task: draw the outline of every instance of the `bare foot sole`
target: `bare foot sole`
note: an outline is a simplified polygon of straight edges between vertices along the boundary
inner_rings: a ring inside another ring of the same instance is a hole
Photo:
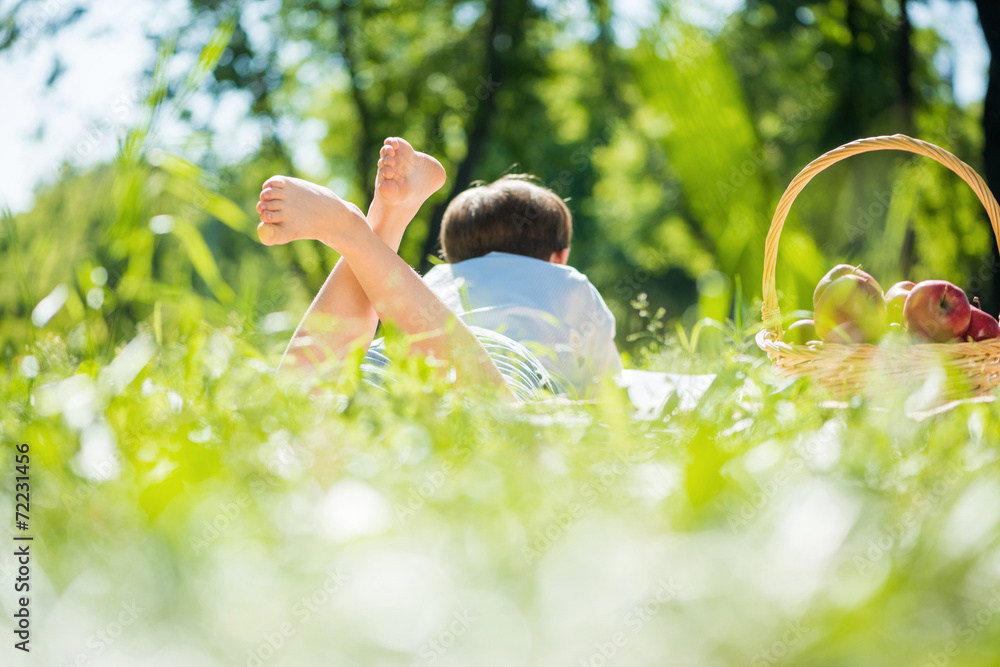
[[[273,176],[263,184],[257,208],[260,220],[257,230],[260,240],[266,245],[277,245],[305,239],[321,241],[329,245],[330,235],[337,227],[360,222],[364,225],[364,215],[357,206],[340,198],[329,189],[301,179],[285,176]]]
[[[407,141],[398,137],[391,137],[386,139],[380,153],[376,183],[376,196],[381,197],[386,204],[395,205],[410,205],[418,207],[444,184],[446,177],[445,170],[439,161],[427,154],[415,151]]]

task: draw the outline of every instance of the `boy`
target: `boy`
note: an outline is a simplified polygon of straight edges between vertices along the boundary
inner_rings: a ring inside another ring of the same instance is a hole
[[[562,394],[589,396],[602,376],[620,372],[621,364],[614,343],[614,319],[596,290],[582,274],[567,266],[572,229],[570,212],[555,194],[517,175],[462,192],[448,207],[442,224],[441,241],[447,264],[433,268],[422,281],[396,253],[403,233],[425,200],[445,183],[445,171],[436,159],[415,151],[403,138],[387,138],[380,153],[375,195],[366,219],[359,209],[325,188],[297,179],[277,175],[264,183],[257,208],[261,220],[257,233],[267,246],[299,239],[319,240],[342,254],[293,336],[282,363],[308,368],[329,358],[340,359],[355,345],[370,346],[379,318],[390,320],[413,338],[419,352],[451,360],[460,376],[510,387],[520,397],[529,396],[538,384],[548,384]],[[529,378],[537,370],[538,382]]]

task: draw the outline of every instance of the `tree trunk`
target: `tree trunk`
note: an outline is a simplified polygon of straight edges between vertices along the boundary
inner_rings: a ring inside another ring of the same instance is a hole
[[[899,99],[901,116],[900,131],[905,134],[912,135],[914,131],[914,92],[912,79],[913,65],[912,32],[912,25],[909,18],[908,5],[909,0],[900,0],[900,21],[899,40],[896,47],[896,68],[900,89],[900,95]],[[915,236],[913,229],[907,226],[900,254],[900,264],[902,271],[902,275],[911,275],[914,262]]]
[[[902,130],[907,133],[913,132],[914,93],[912,79],[913,66],[912,29],[908,10],[909,0],[900,0],[900,21],[899,40],[896,53],[896,67],[900,88],[900,105],[902,113]]]
[[[433,209],[427,235],[424,241],[419,266],[421,272],[428,270],[431,265],[427,258],[437,252],[442,218],[448,204],[472,182],[472,176],[484,150],[489,134],[489,125],[495,113],[496,107],[495,93],[489,90],[471,119],[471,125],[467,130],[467,153],[457,168],[452,188],[446,200],[436,205]],[[486,56],[482,78],[489,82],[503,83],[505,79],[506,63],[494,44],[504,21],[503,8],[514,6],[516,11],[512,12],[508,29],[513,42],[507,53],[514,51],[523,31],[523,21],[528,10],[527,1],[494,0],[491,4],[490,23],[485,37]]]
[[[366,195],[364,202],[370,202],[374,195],[374,173],[372,169],[373,132],[371,114],[363,93],[357,86],[356,77],[358,73],[357,56],[352,47],[351,30],[346,6],[342,3],[336,8],[335,15],[338,34],[341,43],[342,53],[350,79],[350,87],[359,123],[358,148],[359,179],[362,190]]]
[[[982,123],[984,131],[983,167],[986,179],[995,196],[1000,194],[1000,7],[995,0],[976,0],[980,22],[986,41],[991,52],[988,86],[985,99]],[[996,314],[1000,303],[1000,292],[997,288],[998,280],[997,275],[1000,270],[1000,250],[994,242],[988,265],[984,265],[983,269],[977,277],[987,276],[983,283],[984,305],[991,314]]]
[[[860,115],[862,106],[859,101],[859,96],[863,94],[861,73],[864,57],[858,44],[861,31],[859,24],[859,15],[862,11],[857,4],[857,0],[847,0],[845,23],[851,35],[851,40],[848,55],[849,62],[848,67],[849,84],[844,92],[842,104],[838,119],[842,134],[842,138],[852,138],[860,136],[863,128],[863,120]]]

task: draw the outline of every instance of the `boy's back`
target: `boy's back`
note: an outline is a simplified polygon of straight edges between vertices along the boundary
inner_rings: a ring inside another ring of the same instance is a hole
[[[583,274],[571,267],[517,254],[491,252],[483,256],[435,266],[423,279],[445,304],[468,324],[500,333],[522,344],[534,353],[549,373],[582,396],[589,394],[597,378],[618,373],[622,368],[614,341],[615,320],[598,292]]]

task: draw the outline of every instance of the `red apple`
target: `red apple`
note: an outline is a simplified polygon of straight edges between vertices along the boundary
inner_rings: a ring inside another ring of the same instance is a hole
[[[905,301],[903,315],[905,325],[909,332],[931,342],[944,342],[962,337],[969,327],[972,308],[964,291],[949,282],[941,280],[928,280],[919,283],[913,287]]]
[[[882,293],[882,289],[879,283],[871,275],[857,267],[845,264],[839,264],[832,268],[818,283],[815,289],[813,299],[814,310],[824,291],[837,279],[846,275],[857,275],[869,281]]]
[[[963,340],[980,341],[991,339],[1000,338],[1000,324],[998,320],[979,308],[971,307],[970,325],[963,336]]]
[[[874,343],[884,334],[887,327],[886,307],[883,293],[875,281],[854,273],[850,273],[834,280],[822,291],[814,312],[816,332],[823,341],[846,343]]]
[[[813,319],[801,319],[790,325],[783,335],[783,341],[789,344],[796,345],[805,345],[809,343],[807,342],[820,340],[816,332]]]
[[[902,324],[903,320],[903,309],[906,298],[916,283],[909,281],[901,281],[891,286],[885,294],[885,298],[887,309],[888,319],[890,323],[895,323]]]

